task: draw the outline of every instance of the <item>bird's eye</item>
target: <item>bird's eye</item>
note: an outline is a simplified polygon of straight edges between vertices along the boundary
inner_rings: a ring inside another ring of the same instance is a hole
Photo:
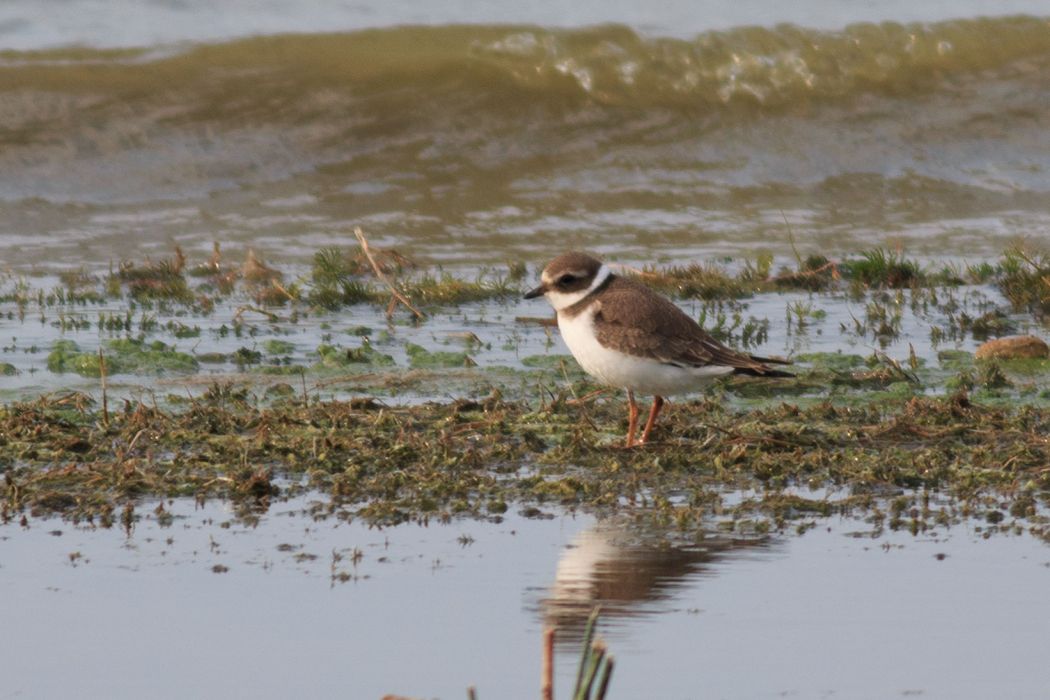
[[[558,280],[558,285],[565,286],[570,284],[576,280],[575,276],[571,274],[563,274]]]

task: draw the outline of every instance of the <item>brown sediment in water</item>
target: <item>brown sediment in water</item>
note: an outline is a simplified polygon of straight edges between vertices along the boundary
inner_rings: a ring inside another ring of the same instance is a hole
[[[982,344],[975,352],[975,358],[979,360],[990,359],[1044,359],[1050,356],[1050,348],[1042,339],[1032,336],[1011,336],[988,341]]]

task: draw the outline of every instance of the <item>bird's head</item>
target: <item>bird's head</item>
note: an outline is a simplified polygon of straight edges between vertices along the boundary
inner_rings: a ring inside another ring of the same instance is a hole
[[[531,299],[544,295],[554,308],[559,311],[579,302],[603,284],[612,272],[598,259],[582,252],[568,252],[557,257],[547,264],[541,275],[541,284],[527,293],[524,298]]]

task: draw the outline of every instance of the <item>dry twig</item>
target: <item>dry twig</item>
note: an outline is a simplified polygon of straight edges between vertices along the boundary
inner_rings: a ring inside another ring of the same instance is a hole
[[[415,316],[421,320],[425,319],[425,315],[413,306],[406,296],[399,291],[377,263],[370,250],[369,245],[360,227],[354,227],[354,233],[358,240],[364,253],[377,277],[389,288],[394,298],[415,314]],[[388,318],[392,314],[394,305],[392,303],[387,309]]]

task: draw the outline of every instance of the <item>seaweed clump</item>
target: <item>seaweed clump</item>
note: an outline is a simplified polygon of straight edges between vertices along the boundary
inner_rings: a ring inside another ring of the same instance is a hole
[[[153,300],[169,300],[184,303],[193,302],[194,296],[188,286],[184,272],[186,265],[186,258],[181,249],[176,245],[173,258],[156,261],[147,260],[139,265],[129,261],[122,261],[115,276],[116,280],[127,285],[130,296],[138,301]]]
[[[902,253],[880,248],[875,248],[861,253],[861,258],[843,261],[841,267],[846,276],[866,286],[873,287],[906,288],[920,285],[925,282],[925,275],[920,265],[915,261],[905,258]]]
[[[1040,317],[1050,316],[1050,257],[1045,253],[1037,253],[1027,250],[1021,245],[1006,251],[1000,264],[1001,274],[996,284],[1016,309],[1030,312]]]

